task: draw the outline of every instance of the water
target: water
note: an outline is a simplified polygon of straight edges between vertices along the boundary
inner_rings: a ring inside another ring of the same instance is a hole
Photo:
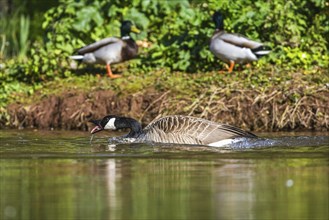
[[[134,144],[111,147],[106,144],[106,138],[97,136],[90,145],[88,132],[0,131],[1,144],[0,149],[0,219],[151,219],[320,219],[328,219],[329,195],[328,188],[329,160],[329,134],[325,133],[308,136],[301,134],[275,134],[270,140],[265,139],[245,145],[233,146],[224,149],[206,147]]]

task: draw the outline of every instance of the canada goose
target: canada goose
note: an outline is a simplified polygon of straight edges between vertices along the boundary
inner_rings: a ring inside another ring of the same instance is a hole
[[[136,120],[131,118],[112,115],[109,115],[100,120],[91,120],[96,126],[91,130],[91,134],[104,130],[113,130],[126,128],[131,129],[129,133],[121,138],[130,140],[129,142],[145,143],[143,142],[159,143],[186,144],[197,145],[205,145],[219,147],[231,143],[234,139],[241,138],[256,138],[257,136],[251,133],[229,125],[222,124],[199,118],[187,116],[173,115],[175,116],[168,116],[155,120],[143,129],[140,123]]]
[[[270,53],[271,48],[260,43],[249,39],[243,36],[235,34],[228,33],[224,31],[224,19],[222,14],[217,10],[213,15],[213,20],[215,24],[215,32],[211,38],[210,47],[211,52],[217,57],[223,61],[230,64],[227,72],[232,72],[234,67],[235,63],[244,64],[256,61],[261,57]]]
[[[124,61],[129,60],[137,56],[138,52],[138,47],[134,40],[130,36],[130,32],[139,33],[139,30],[133,25],[131,21],[123,21],[121,25],[121,38],[113,37],[106,38],[86,46],[82,48],[77,51],[79,55],[74,55],[69,58],[76,60],[81,60],[86,63],[91,64],[106,64],[107,73],[110,78],[116,78],[121,76],[119,75],[114,75],[111,70],[110,64],[119,63]]]

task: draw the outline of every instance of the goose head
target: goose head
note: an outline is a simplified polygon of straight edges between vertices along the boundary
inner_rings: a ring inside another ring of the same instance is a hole
[[[131,118],[123,117],[112,115],[107,115],[109,116],[105,116],[103,119],[97,120],[90,120],[90,122],[96,125],[91,131],[91,134],[94,134],[103,130],[113,130],[129,128],[130,130],[129,136],[131,137],[140,134],[142,131],[142,127],[140,123],[136,120]]]
[[[121,25],[120,32],[121,30],[121,37],[124,37],[129,36],[129,35],[131,32],[136,33],[140,33],[140,30],[135,26],[134,26],[132,22],[128,20],[126,20],[122,22]]]
[[[107,115],[109,116],[105,116],[103,119],[97,120],[90,120],[90,122],[96,125],[91,131],[91,135],[92,134],[99,132],[103,130],[114,130],[118,129],[116,122],[118,117],[113,115]]]
[[[221,11],[216,11],[213,15],[213,21],[215,24],[216,31],[217,30],[224,30],[224,16],[219,12]]]

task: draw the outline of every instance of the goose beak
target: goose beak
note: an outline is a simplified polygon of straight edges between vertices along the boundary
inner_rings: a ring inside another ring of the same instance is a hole
[[[91,134],[93,134],[103,130],[104,129],[100,124],[101,120],[92,120],[88,121],[96,125],[91,131]]]
[[[139,32],[140,34],[140,30],[135,26],[131,26],[131,31],[138,34]]]

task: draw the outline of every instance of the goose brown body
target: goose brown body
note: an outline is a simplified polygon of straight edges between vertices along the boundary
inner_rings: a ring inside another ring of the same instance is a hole
[[[213,143],[227,139],[232,139],[240,137],[255,137],[255,135],[232,126],[214,122],[207,120],[195,117],[175,115],[176,116],[169,116],[161,118],[151,123],[146,127],[145,127],[141,136],[148,141],[166,143],[192,144],[205,145],[209,145]]]
[[[257,136],[251,133],[229,125],[218,123],[203,119],[189,116],[174,115],[172,116],[167,116],[153,121],[143,129],[139,123],[135,119],[115,116],[107,116],[100,120],[95,120],[91,121],[97,126],[90,133],[95,133],[102,130],[107,129],[113,130],[121,128],[130,128],[131,132],[123,137],[133,139],[134,142],[146,142],[163,143],[182,144],[201,145],[218,146],[215,144],[225,140],[232,140],[238,138],[254,138]]]

